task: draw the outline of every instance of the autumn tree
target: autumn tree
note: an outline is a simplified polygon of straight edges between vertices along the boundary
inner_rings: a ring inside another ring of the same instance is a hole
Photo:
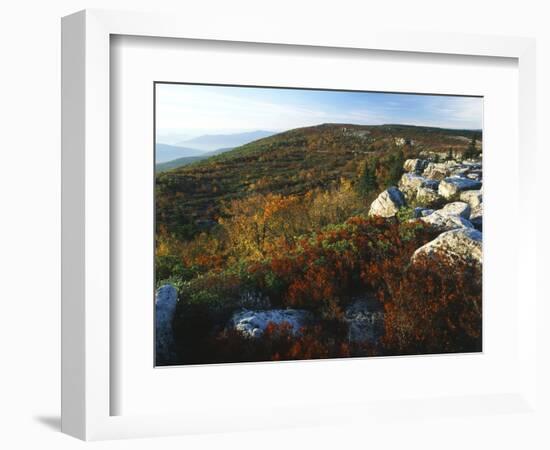
[[[354,215],[362,213],[365,207],[364,203],[353,188],[351,180],[341,178],[339,186],[331,190],[319,191],[310,195],[311,201],[308,207],[308,216],[310,220],[310,231],[318,230],[326,225],[342,223],[350,217]]]
[[[226,217],[219,220],[226,232],[232,248],[236,254],[256,259],[264,256],[267,244],[279,238],[292,242],[297,236],[307,229],[307,216],[303,208],[303,203],[299,197],[294,195],[284,196],[277,194],[255,194],[244,199],[234,200],[225,208],[224,213]]]

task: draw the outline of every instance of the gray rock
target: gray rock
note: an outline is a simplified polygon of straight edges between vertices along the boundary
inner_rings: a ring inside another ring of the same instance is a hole
[[[245,336],[252,338],[260,337],[265,331],[270,322],[278,326],[286,322],[294,334],[299,333],[300,329],[312,321],[312,316],[310,312],[304,310],[286,309],[275,309],[262,311],[248,310],[244,310],[234,313],[227,326],[238,331]]]
[[[474,207],[471,212],[470,219],[470,220],[476,229],[481,230],[482,230],[483,220],[483,203],[480,203]]]
[[[409,172],[411,172],[419,174],[424,170],[428,163],[428,161],[420,159],[409,159],[407,160],[406,160],[403,166],[404,171]]]
[[[440,212],[449,215],[456,215],[460,216],[465,219],[469,219],[471,211],[471,209],[467,202],[457,201],[448,204],[441,208]]]
[[[427,178],[424,180],[426,180],[422,187],[424,187],[435,190],[437,191],[439,184],[439,180],[436,180]]]
[[[468,220],[458,215],[450,214],[438,210],[420,219],[424,222],[442,231],[447,231],[460,228],[473,228],[473,224]]]
[[[449,200],[455,198],[459,196],[461,192],[469,190],[477,190],[482,186],[481,182],[475,180],[471,180],[467,178],[459,177],[449,177],[442,180],[439,185],[438,192],[440,195]]]
[[[435,190],[428,187],[419,187],[416,193],[416,203],[422,205],[426,207],[437,207],[441,205],[444,201],[443,197]]]
[[[460,193],[459,197],[461,201],[468,203],[472,209],[481,204],[482,200],[482,194],[481,190],[468,190],[470,191],[465,191]]]
[[[442,163],[437,163],[431,162],[427,165],[422,174],[424,177],[436,180],[441,180],[449,176],[452,168],[457,166],[458,164],[455,160],[450,160]]]
[[[387,218],[394,217],[400,208],[406,205],[405,197],[401,191],[395,187],[392,186],[380,194],[372,203],[369,210],[369,216],[382,217]]]
[[[418,189],[426,184],[427,179],[421,176],[414,173],[406,173],[402,175],[398,185],[400,191],[404,194],[406,199],[410,201],[416,197]]]
[[[173,334],[172,323],[176,309],[177,299],[177,292],[174,286],[168,284],[160,287],[156,292],[155,305],[155,340],[156,362],[158,364],[168,363],[174,360],[175,356],[175,343]]]
[[[413,263],[424,257],[429,257],[437,253],[444,256],[450,261],[460,260],[480,265],[482,265],[482,233],[472,228],[460,228],[443,233],[433,240],[416,250],[412,257]]]
[[[434,210],[432,209],[420,207],[416,207],[414,210],[414,218],[419,218],[427,216],[434,212]]]

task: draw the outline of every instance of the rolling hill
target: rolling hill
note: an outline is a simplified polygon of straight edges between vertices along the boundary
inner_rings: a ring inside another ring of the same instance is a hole
[[[192,237],[197,231],[197,224],[213,224],[221,214],[223,204],[233,199],[242,198],[255,193],[273,193],[302,195],[317,188],[327,189],[339,182],[341,178],[356,180],[362,165],[368,157],[377,161],[382,172],[397,156],[413,157],[421,152],[435,152],[464,151],[474,137],[478,140],[481,136],[480,130],[460,130],[398,125],[365,126],[344,124],[324,124],[316,126],[292,130],[260,139],[206,159],[162,173],[156,173],[156,223],[165,227],[180,238]]]
[[[223,148],[232,148],[246,144],[275,134],[273,131],[257,130],[256,131],[230,134],[220,134],[204,135],[191,139],[178,142],[178,146],[195,148],[204,151],[212,151]]]
[[[233,149],[231,148],[221,148],[213,151],[205,152],[199,156],[188,156],[171,160],[164,162],[158,163],[154,166],[157,173],[158,173],[184,166],[225,152]]]

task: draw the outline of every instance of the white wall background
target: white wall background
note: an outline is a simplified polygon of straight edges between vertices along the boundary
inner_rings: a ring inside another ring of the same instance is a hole
[[[328,33],[337,33],[340,27],[381,27],[431,31],[449,31],[538,37],[538,73],[539,187],[541,224],[548,208],[545,188],[549,162],[546,132],[550,119],[550,15],[545,1],[526,0],[505,2],[501,0],[446,2],[440,0],[316,1],[281,0],[268,2],[242,0],[186,2],[182,0],[52,0],[12,0],[3,4],[0,11],[0,150],[1,154],[0,193],[2,215],[0,219],[1,310],[0,315],[1,366],[0,377],[0,447],[8,449],[47,447],[65,449],[82,448],[85,444],[59,433],[60,285],[60,17],[83,8],[178,11],[194,16],[208,27],[217,20],[231,21],[238,27],[247,21],[268,18],[284,27],[325,26]],[[550,439],[545,431],[550,419],[536,421],[531,416],[503,415],[495,417],[444,419],[422,422],[411,418],[398,426],[370,428],[366,423],[363,430],[344,428],[285,430],[279,432],[220,435],[94,443],[94,448],[149,448],[156,445],[171,448],[251,448],[260,445],[264,448],[369,448],[529,448],[548,448]],[[545,382],[550,381],[548,331],[540,330],[545,346],[539,349]],[[539,270],[543,274],[542,263],[548,253],[548,240],[541,227]],[[549,308],[543,305],[538,313],[547,315]],[[548,395],[547,387],[540,395]]]

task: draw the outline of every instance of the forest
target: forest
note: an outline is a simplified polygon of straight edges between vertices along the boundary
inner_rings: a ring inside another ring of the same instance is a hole
[[[174,316],[170,324],[173,334],[172,351],[157,354],[156,365],[193,364],[481,351],[481,263],[467,252],[440,246],[434,251],[417,252],[453,229],[482,230],[473,221],[472,191],[480,187],[481,131],[395,125],[367,126],[347,124],[326,124],[280,133],[187,165],[155,174],[155,276],[157,290],[170,284],[177,296]],[[374,206],[393,186],[403,198],[390,215],[373,213]],[[453,186],[458,176],[462,185],[452,196],[441,190],[444,182]],[[434,198],[428,206],[420,196],[420,188],[431,191],[435,182]],[[439,212],[459,207],[465,205],[458,220]],[[421,182],[412,195],[408,180]],[[442,176],[433,175],[440,167],[444,172]]]

